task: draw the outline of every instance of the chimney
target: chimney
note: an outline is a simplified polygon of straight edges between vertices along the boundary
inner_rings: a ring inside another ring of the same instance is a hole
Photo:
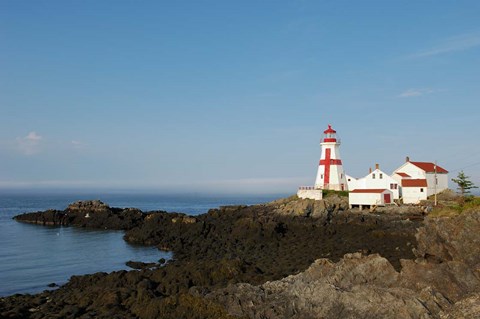
[[[410,162],[410,159],[407,155],[406,160],[406,162]]]
[[[375,169],[378,170],[379,168],[379,164],[377,164],[379,163],[375,164]]]
[[[370,166],[369,171],[369,173],[372,173],[372,168]]]

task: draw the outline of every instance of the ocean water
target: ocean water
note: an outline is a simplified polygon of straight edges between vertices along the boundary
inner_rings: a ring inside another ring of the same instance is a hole
[[[171,258],[171,254],[152,247],[130,245],[123,240],[123,231],[88,230],[71,227],[49,227],[19,223],[13,220],[13,216],[26,212],[41,211],[48,209],[64,209],[69,204],[78,200],[99,199],[113,207],[135,207],[143,211],[162,210],[197,215],[222,205],[249,204],[264,203],[283,196],[279,195],[259,196],[216,197],[210,196],[195,196],[100,194],[0,194],[0,297],[17,293],[37,293],[47,289],[49,283],[65,284],[71,276],[99,272],[109,272],[128,268],[124,263],[130,260],[149,262],[154,262],[162,258]]]

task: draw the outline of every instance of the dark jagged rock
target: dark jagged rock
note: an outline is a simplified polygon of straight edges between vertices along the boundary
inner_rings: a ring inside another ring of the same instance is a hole
[[[124,238],[129,242],[156,246],[174,252],[174,259],[160,267],[141,267],[135,271],[123,271],[72,277],[68,283],[56,290],[34,295],[18,295],[0,299],[0,317],[33,318],[67,317],[81,318],[230,318],[235,315],[254,318],[311,318],[320,314],[326,318],[373,317],[388,317],[394,310],[404,318],[419,316],[437,318],[451,313],[469,313],[473,308],[469,307],[477,298],[478,259],[474,256],[478,248],[462,248],[466,241],[477,241],[474,235],[457,235],[466,230],[479,234],[476,217],[441,222],[427,220],[424,230],[418,232],[418,248],[415,234],[423,219],[422,212],[407,211],[399,214],[390,211],[380,214],[347,210],[341,197],[330,202],[310,202],[293,198],[263,205],[222,207],[194,217],[178,213],[155,212],[143,213],[137,210],[112,208],[100,202],[85,202],[73,204],[64,211],[51,211],[21,215],[15,218],[20,221],[59,225],[126,230]],[[450,291],[440,283],[442,277],[455,279]],[[435,244],[437,240],[459,240],[452,246]],[[451,234],[443,233],[444,226],[448,229]],[[392,308],[382,310],[386,303]]]
[[[151,268],[158,265],[155,263],[147,263],[136,261],[129,261],[125,263],[127,266],[133,269],[142,269]]]
[[[117,208],[112,208],[98,200],[91,201],[81,201],[71,204],[64,211],[54,210],[48,210],[44,212],[25,213],[14,217],[15,221],[54,226],[72,226],[99,229],[106,229],[125,230],[130,229],[142,223],[143,219],[145,215],[139,210],[130,208],[125,209]]]

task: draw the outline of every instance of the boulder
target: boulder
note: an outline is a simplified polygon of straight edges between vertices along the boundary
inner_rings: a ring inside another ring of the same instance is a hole
[[[431,310],[425,305],[427,301],[435,297],[427,292],[422,299],[415,291],[396,286],[399,275],[388,261],[376,254],[367,256],[356,253],[346,255],[341,261],[335,264],[326,259],[318,259],[304,272],[297,275],[290,276],[278,281],[268,282],[259,286],[254,286],[247,284],[239,284],[215,291],[207,295],[207,298],[223,304],[231,315],[254,318],[352,318],[430,318],[430,313],[440,311],[439,306],[433,306]]]

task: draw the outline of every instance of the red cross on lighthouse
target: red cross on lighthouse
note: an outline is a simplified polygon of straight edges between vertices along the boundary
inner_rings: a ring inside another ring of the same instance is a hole
[[[321,157],[319,164],[315,186],[315,188],[338,190],[346,190],[347,188],[346,178],[344,173],[339,151],[340,141],[336,135],[336,131],[329,124],[328,127],[324,132],[324,136],[321,140]]]

